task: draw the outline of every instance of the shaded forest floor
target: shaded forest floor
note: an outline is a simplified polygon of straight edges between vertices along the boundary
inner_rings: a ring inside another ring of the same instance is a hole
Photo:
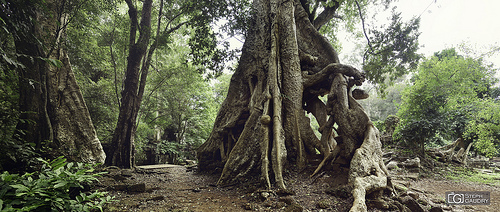
[[[314,178],[309,177],[313,170],[312,166],[297,174],[286,174],[286,180],[289,191],[267,191],[250,184],[224,187],[215,187],[219,175],[200,173],[184,166],[171,165],[167,167],[130,170],[122,170],[112,167],[106,167],[107,174],[101,177],[98,189],[108,191],[111,196],[115,196],[115,201],[107,206],[105,211],[244,211],[254,210],[259,211],[314,211],[348,211],[352,203],[352,197],[340,188],[348,182],[340,176],[345,176],[347,169],[339,168],[340,172],[332,173],[325,172]],[[489,182],[465,182],[460,175],[464,168],[447,165],[443,165],[431,168],[420,168],[415,171],[399,168],[391,171],[391,178],[400,196],[411,196],[426,211],[432,208],[438,208],[447,211],[496,211],[500,206],[500,178],[494,177]],[[491,205],[479,206],[449,206],[445,204],[445,195],[446,191],[491,191]],[[382,211],[372,207],[369,211]]]

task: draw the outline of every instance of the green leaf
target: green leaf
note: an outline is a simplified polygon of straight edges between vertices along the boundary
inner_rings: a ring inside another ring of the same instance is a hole
[[[67,164],[66,162],[66,158],[65,160],[64,156],[61,156],[55,159],[51,162],[50,161],[50,166],[52,169],[53,170],[57,170],[62,167],[66,165]]]
[[[15,184],[13,185],[9,185],[14,188],[15,188],[19,191],[27,191],[30,189],[24,185],[20,184]]]
[[[60,188],[66,186],[68,183],[65,181],[56,181],[58,182],[54,185],[54,188],[57,188],[55,189]]]
[[[19,196],[17,197],[22,196],[28,194],[26,192],[22,192],[20,193],[16,193],[16,196]]]
[[[55,67],[60,68],[61,68],[63,64],[62,63],[60,60],[49,58],[44,58],[40,57],[38,58],[46,62]]]

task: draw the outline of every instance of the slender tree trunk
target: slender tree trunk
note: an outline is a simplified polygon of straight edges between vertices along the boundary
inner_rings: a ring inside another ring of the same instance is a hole
[[[127,66],[124,83],[124,88],[122,92],[122,97],[117,125],[113,135],[112,146],[105,164],[128,168],[132,168],[135,162],[134,153],[134,139],[137,126],[136,123],[139,110],[141,103],[147,76],[147,72],[149,65],[144,58],[148,49],[149,41],[151,33],[151,18],[152,0],[145,0],[143,3],[140,25],[138,19],[138,12],[131,0],[126,0],[129,7],[129,16],[131,20],[129,44],[129,55],[127,59]],[[136,35],[139,30],[139,37],[136,41]]]
[[[23,113],[21,119],[26,120],[18,125],[17,129],[25,132],[22,141],[36,143],[39,149],[45,143],[55,149],[54,155],[65,155],[69,160],[93,163],[102,163],[105,159],[105,155],[93,125],[86,105],[72,70],[67,54],[63,47],[63,41],[65,36],[65,29],[68,23],[66,12],[60,10],[60,1],[44,1],[47,10],[33,12],[30,16],[37,21],[26,19],[26,24],[33,34],[31,35],[20,33],[15,38],[16,51],[27,56],[21,56],[19,59],[26,67],[19,69],[20,83],[20,108]],[[35,8],[35,5],[30,2],[26,2],[23,6]],[[45,46],[40,46],[35,37]],[[27,18],[25,13],[19,16]]]

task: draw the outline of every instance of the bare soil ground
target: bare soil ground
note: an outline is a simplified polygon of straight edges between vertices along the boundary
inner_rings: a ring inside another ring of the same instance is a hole
[[[107,206],[104,211],[237,211],[348,211],[352,203],[352,197],[338,190],[333,192],[331,188],[337,187],[347,184],[346,179],[340,176],[347,176],[346,169],[339,169],[342,171],[335,173],[323,173],[313,178],[309,177],[314,167],[309,168],[297,174],[287,174],[286,179],[288,191],[265,190],[249,184],[224,187],[215,186],[218,176],[195,172],[185,167],[172,165],[168,167],[130,170],[122,170],[111,167],[106,168],[108,173],[101,178],[98,186],[99,190],[107,190],[111,196],[115,196],[116,201]],[[475,183],[454,181],[445,179],[436,168],[435,172],[431,170],[421,170],[416,173],[400,170],[391,172],[394,184],[407,189],[399,192],[409,194],[417,200],[424,210],[429,210],[433,207],[437,207],[447,211],[499,211],[500,201],[500,190],[499,186]],[[491,191],[491,204],[486,206],[447,206],[444,201],[446,191]],[[369,211],[382,211],[372,207]]]

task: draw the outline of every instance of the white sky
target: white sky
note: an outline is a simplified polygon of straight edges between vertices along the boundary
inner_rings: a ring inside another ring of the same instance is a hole
[[[472,1],[460,0],[401,0],[396,4],[404,17],[421,16],[420,30],[421,34],[419,38],[419,42],[422,46],[420,52],[428,56],[435,52],[448,47],[455,47],[464,42],[476,47],[479,52],[487,50],[485,48],[494,45],[500,45],[500,13],[500,1],[496,0],[476,0]],[[489,58],[497,67],[500,67],[500,54],[496,53],[495,57]]]
[[[475,51],[476,55],[469,55],[477,57],[487,52],[490,52],[492,47],[500,47],[500,0],[421,0],[400,0],[391,6],[397,6],[396,11],[400,12],[404,20],[407,21],[414,17],[421,17],[419,32],[420,30],[419,42],[420,48],[417,53],[423,53],[425,57],[429,57],[434,53],[450,47],[457,47],[457,51],[460,44],[465,44],[470,47]],[[366,43],[366,39],[357,40],[350,34],[340,31],[339,38],[343,47],[339,54],[339,56],[344,63],[357,63],[351,59],[358,43]],[[374,16],[376,25],[389,24],[390,9],[386,12],[382,12]],[[500,52],[498,51],[491,55],[482,57],[493,64],[495,68],[500,69]],[[374,21],[372,17],[373,14],[369,14],[365,19],[367,26]],[[361,64],[348,64],[360,68]],[[500,71],[497,71],[496,77],[500,79]],[[361,23],[359,23],[359,30],[361,31]],[[357,56],[359,61],[361,56]]]

